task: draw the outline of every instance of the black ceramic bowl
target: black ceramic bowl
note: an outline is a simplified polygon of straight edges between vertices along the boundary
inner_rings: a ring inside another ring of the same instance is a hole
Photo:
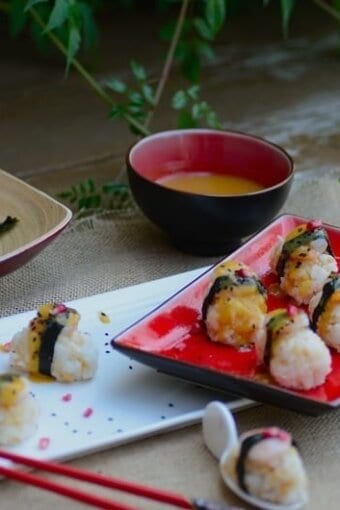
[[[137,203],[146,216],[166,233],[179,249],[193,254],[212,255],[224,255],[237,247],[244,237],[251,235],[267,224],[276,214],[285,202],[291,186],[293,174],[293,161],[283,149],[263,139],[250,135],[236,132],[198,129],[161,132],[144,138],[131,147],[127,155],[128,178],[132,193]],[[173,190],[155,181],[182,172],[204,172],[230,175],[254,181],[264,188],[259,191],[237,195],[216,196]]]

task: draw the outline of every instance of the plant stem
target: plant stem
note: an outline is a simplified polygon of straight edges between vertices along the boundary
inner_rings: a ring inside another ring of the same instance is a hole
[[[149,115],[144,125],[147,127],[151,120],[155,110],[159,103],[169,76],[178,42],[180,38],[182,31],[188,8],[191,0],[183,0],[177,21],[175,29],[167,54],[158,85],[155,93],[154,104],[154,109]]]
[[[96,92],[101,98],[111,106],[115,106],[115,103],[109,94],[103,89],[99,83],[82,65],[76,58],[72,58],[72,64],[79,73]],[[145,136],[151,134],[147,128],[132,117],[126,113],[124,115],[125,120],[135,127],[135,128]],[[57,48],[67,57],[68,52],[66,47],[60,39],[52,32],[48,30],[47,34],[50,39]],[[45,23],[37,11],[31,7],[30,12],[34,20],[44,29],[47,27]]]
[[[333,17],[338,21],[340,21],[340,12],[332,7],[328,3],[323,0],[314,0],[314,3]]]

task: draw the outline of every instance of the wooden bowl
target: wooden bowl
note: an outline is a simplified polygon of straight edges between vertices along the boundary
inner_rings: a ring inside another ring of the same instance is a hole
[[[44,248],[65,228],[72,218],[72,212],[66,207],[54,199],[19,179],[0,169],[0,214],[1,222],[8,216],[17,218],[18,222],[8,231],[0,234],[0,277],[17,269],[26,263],[36,255]]]

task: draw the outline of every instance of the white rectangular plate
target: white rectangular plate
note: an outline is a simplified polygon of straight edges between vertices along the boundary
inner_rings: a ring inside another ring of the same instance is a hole
[[[218,399],[226,401],[232,410],[240,410],[255,404],[247,399],[229,397],[162,374],[153,369],[140,364],[113,350],[109,341],[122,330],[143,316],[207,269],[206,267],[196,270],[130,287],[84,298],[67,303],[79,311],[81,318],[79,329],[90,333],[99,346],[99,357],[98,370],[93,380],[79,383],[66,384],[55,382],[41,383],[31,382],[31,389],[38,400],[41,412],[38,430],[33,437],[12,448],[11,451],[38,458],[54,460],[67,460],[155,434],[189,425],[200,421],[204,408],[209,401]],[[9,341],[17,331],[26,326],[36,310],[14,315],[0,320],[0,345]],[[0,351],[0,373],[9,371],[9,354]],[[41,438],[48,438],[49,446],[45,449],[39,448]],[[110,318],[110,323],[104,323],[99,319],[102,311]],[[92,414],[85,411],[90,409]]]

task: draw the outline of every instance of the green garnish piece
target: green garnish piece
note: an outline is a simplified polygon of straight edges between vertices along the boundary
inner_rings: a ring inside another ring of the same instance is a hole
[[[224,276],[217,277],[213,283],[207,295],[204,300],[202,308],[202,316],[203,320],[206,320],[207,312],[209,306],[213,303],[215,296],[225,289],[235,286],[246,285],[252,286],[256,288],[261,295],[266,296],[266,290],[262,283],[256,277],[252,276],[241,277],[236,275],[235,276],[223,275]]]
[[[280,257],[276,269],[279,276],[283,276],[285,264],[289,258],[292,253],[298,248],[302,246],[307,246],[313,241],[320,239],[324,239],[327,243],[327,253],[333,255],[329,242],[328,236],[324,229],[320,228],[317,228],[313,230],[308,230],[288,241],[284,243]]]
[[[288,315],[286,310],[282,310],[271,317],[267,324],[267,330],[268,334],[264,352],[264,364],[269,365],[271,357],[272,348],[275,334],[279,332],[280,328],[285,325],[288,319]]]
[[[3,373],[5,374],[0,374],[0,387],[5,384],[7,383],[11,383],[20,377],[19,375],[10,373]]]
[[[282,310],[282,312],[280,312],[271,317],[267,324],[267,327],[271,334],[272,333],[276,331],[288,317],[287,312],[286,310]]]
[[[15,217],[7,216],[5,220],[4,221],[0,223],[0,235],[11,230],[14,226],[19,220]]]
[[[312,326],[316,331],[318,320],[324,311],[328,302],[331,297],[336,291],[340,290],[340,279],[339,275],[334,275],[334,277],[323,286],[322,295],[318,304],[314,310],[312,317]]]

